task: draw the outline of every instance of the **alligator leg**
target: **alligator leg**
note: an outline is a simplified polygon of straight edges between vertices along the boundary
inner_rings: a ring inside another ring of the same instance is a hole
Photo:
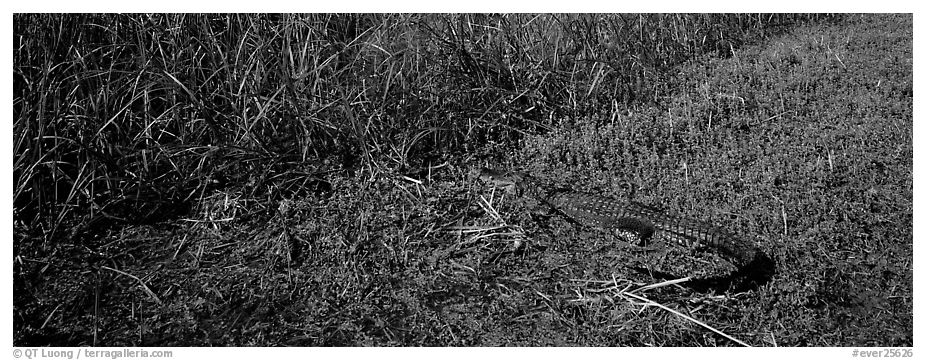
[[[647,246],[650,242],[656,229],[654,225],[650,222],[645,220],[632,217],[622,217],[608,223],[604,224],[604,228],[616,233],[627,232],[634,234],[634,238],[627,241],[643,247]]]

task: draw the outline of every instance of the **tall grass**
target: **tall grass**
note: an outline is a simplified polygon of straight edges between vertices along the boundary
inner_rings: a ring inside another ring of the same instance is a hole
[[[76,236],[93,226],[121,221],[152,222],[185,212],[191,203],[219,185],[249,186],[256,197],[277,191],[267,174],[297,170],[306,177],[329,170],[362,168],[410,171],[478,149],[488,143],[513,143],[525,132],[543,131],[565,118],[598,114],[613,107],[660,101],[675,65],[709,51],[732,57],[740,44],[760,38],[796,22],[838,19],[827,15],[711,14],[690,15],[626,14],[595,15],[463,14],[263,14],[259,15],[179,14],[80,14],[56,15],[16,14],[14,24],[14,219],[41,233],[46,240],[62,236]]]

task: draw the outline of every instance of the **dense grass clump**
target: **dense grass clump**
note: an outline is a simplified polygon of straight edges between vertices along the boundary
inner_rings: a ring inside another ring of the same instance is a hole
[[[290,193],[295,184],[308,184],[325,171],[360,168],[410,171],[451,159],[450,155],[471,152],[488,143],[512,143],[524,133],[547,129],[563,115],[575,116],[618,103],[626,105],[658,99],[672,66],[703,52],[730,56],[742,42],[763,36],[800,21],[837,18],[818,15],[400,15],[381,14],[249,15],[120,14],[48,15],[17,14],[14,21],[14,200],[17,219],[35,226],[43,238],[72,237],[111,222],[152,223],[189,212],[192,202],[225,185],[248,185],[255,196],[271,199]]]

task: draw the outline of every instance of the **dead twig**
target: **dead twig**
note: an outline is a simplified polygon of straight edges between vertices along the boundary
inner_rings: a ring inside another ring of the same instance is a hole
[[[681,313],[673,309],[642,296],[635,294],[632,292],[624,292],[617,295],[630,297],[643,302],[646,306],[655,306],[671,313],[675,315],[699,325],[713,332],[739,344],[746,347],[750,347],[752,346],[725,333],[702,322],[687,315]]]
[[[106,269],[131,278],[137,281],[145,292],[159,305],[163,305],[163,303],[151,289],[139,278],[126,272],[105,266],[100,267]]]

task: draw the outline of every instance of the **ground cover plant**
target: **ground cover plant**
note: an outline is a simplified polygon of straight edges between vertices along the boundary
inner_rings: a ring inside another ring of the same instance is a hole
[[[912,15],[526,15],[19,15],[14,16],[14,345],[52,345],[421,345],[790,346],[912,346]],[[717,259],[675,247],[660,255],[643,255],[560,218],[531,215],[519,201],[477,181],[479,167],[524,170],[551,184],[657,206],[666,211],[711,221],[755,242],[774,261],[775,277],[758,288],[737,292],[694,290],[683,283],[639,289],[665,280],[630,268],[630,262],[683,274],[711,271]]]

